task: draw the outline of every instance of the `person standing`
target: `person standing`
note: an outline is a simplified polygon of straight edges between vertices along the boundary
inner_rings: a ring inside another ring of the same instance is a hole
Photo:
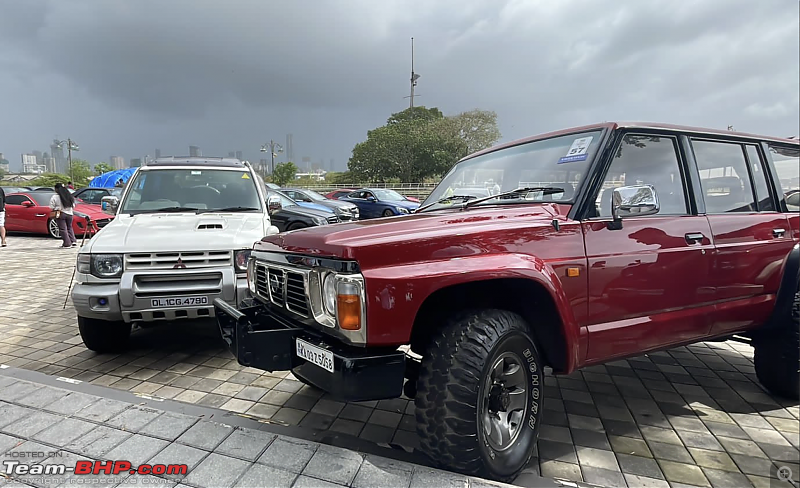
[[[7,246],[6,238],[5,219],[5,193],[2,187],[0,187],[0,237],[2,248]]]
[[[63,242],[62,247],[67,248],[77,246],[77,240],[74,234],[73,225],[73,219],[75,200],[66,187],[61,183],[55,184],[55,195],[52,196],[50,202],[50,208],[57,213],[57,221],[59,229]]]

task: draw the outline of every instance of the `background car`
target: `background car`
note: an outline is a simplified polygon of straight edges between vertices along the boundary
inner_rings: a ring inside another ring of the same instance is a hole
[[[6,195],[19,192],[27,191],[31,191],[33,189],[29,187],[3,186],[1,187]]]
[[[408,214],[420,206],[419,203],[410,201],[400,194],[393,190],[387,189],[375,189],[366,188],[357,190],[340,199],[341,200],[355,204],[360,209],[360,218],[363,219],[401,215]]]
[[[348,195],[357,189],[338,189],[328,193],[324,195],[327,199],[337,200]]]
[[[57,222],[49,216],[51,211],[49,205],[50,199],[56,193],[53,191],[28,191],[6,195],[6,229],[10,231],[49,235],[57,239],[61,238]],[[73,230],[76,237],[80,239],[86,231],[87,236],[92,236],[111,221],[113,217],[103,212],[99,205],[76,203],[74,209]],[[88,216],[90,220],[90,226],[84,219]]]
[[[116,187],[101,188],[88,187],[78,190],[73,193],[73,197],[80,200],[85,203],[100,205],[103,197],[110,196],[115,196],[120,197],[122,192],[122,188]]]
[[[333,211],[341,221],[357,220],[359,217],[359,210],[357,206],[351,203],[339,200],[332,200],[312,190],[296,188],[288,188],[281,191],[299,204],[308,203],[312,203],[327,207]]]
[[[800,188],[795,190],[786,191],[785,196],[786,204],[790,211],[796,211],[800,210]]]
[[[338,223],[339,221],[338,217],[327,209],[323,211],[313,208],[303,207],[280,191],[272,189],[266,189],[267,204],[272,224],[278,228],[281,232],[289,231],[309,227]]]
[[[281,187],[278,185],[273,183],[265,182],[265,185],[268,189],[281,190]]]

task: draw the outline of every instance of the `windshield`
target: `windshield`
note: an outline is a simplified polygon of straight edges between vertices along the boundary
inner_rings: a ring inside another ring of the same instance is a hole
[[[558,202],[571,203],[579,189],[587,168],[598,150],[602,131],[596,131],[566,135],[528,143],[503,149],[470,159],[455,165],[423,203],[425,205],[450,197],[485,197],[525,187],[549,187],[562,188],[562,192],[521,192],[515,198],[489,199],[478,205],[542,202]],[[430,210],[459,205],[469,199],[455,198],[431,206]]]
[[[268,202],[270,198],[274,198],[276,197],[280,199],[281,207],[297,206],[297,203],[281,192],[274,190],[268,189],[266,192]]]
[[[133,181],[129,183],[131,189],[121,207],[120,213],[136,214],[145,213],[154,213],[162,211],[209,211],[239,208],[253,208],[252,212],[263,211],[263,203],[259,201],[256,185],[249,172],[240,170],[203,169],[163,169],[138,171]]]
[[[311,199],[316,201],[327,200],[327,198],[316,192],[311,190],[303,190],[302,193],[309,197]]]
[[[400,194],[393,190],[383,189],[374,189],[376,190],[371,190],[375,195],[378,200],[385,201],[403,201],[407,199]]]

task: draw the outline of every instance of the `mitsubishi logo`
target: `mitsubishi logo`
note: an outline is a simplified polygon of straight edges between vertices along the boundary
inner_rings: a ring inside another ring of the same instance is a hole
[[[173,267],[173,269],[185,269],[187,268],[185,264],[183,264],[183,263],[180,257],[179,257],[177,262]]]

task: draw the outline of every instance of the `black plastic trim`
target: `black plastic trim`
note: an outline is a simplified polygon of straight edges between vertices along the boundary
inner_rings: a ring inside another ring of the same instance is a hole
[[[757,336],[759,332],[773,330],[778,327],[789,325],[791,326],[791,322],[785,319],[790,316],[794,297],[797,291],[800,280],[800,243],[796,243],[786,258],[780,286],[776,297],[775,306],[771,315],[767,323],[761,328],[757,330],[755,335]]]
[[[693,206],[693,213],[696,215],[706,215],[706,210],[704,196],[701,185],[699,171],[690,139],[686,134],[679,135],[679,143],[686,167],[688,177],[686,183],[689,187],[689,191],[692,197],[690,201]]]
[[[322,257],[299,254],[281,253],[254,249],[251,254],[251,258],[261,261],[271,262],[281,265],[294,266],[307,269],[320,267],[341,273],[360,273],[360,268],[357,262],[349,260],[345,260],[327,257]]]
[[[222,336],[241,365],[267,371],[292,371],[294,375],[343,401],[366,401],[397,398],[401,396],[405,375],[405,354],[397,349],[385,348],[372,348],[366,349],[349,347],[313,330],[297,327],[282,317],[272,313],[265,305],[249,300],[238,310],[221,299],[215,299],[214,303],[218,325]],[[333,373],[299,358],[295,352],[296,339],[301,339],[313,345],[331,352],[333,356],[334,369]]]

